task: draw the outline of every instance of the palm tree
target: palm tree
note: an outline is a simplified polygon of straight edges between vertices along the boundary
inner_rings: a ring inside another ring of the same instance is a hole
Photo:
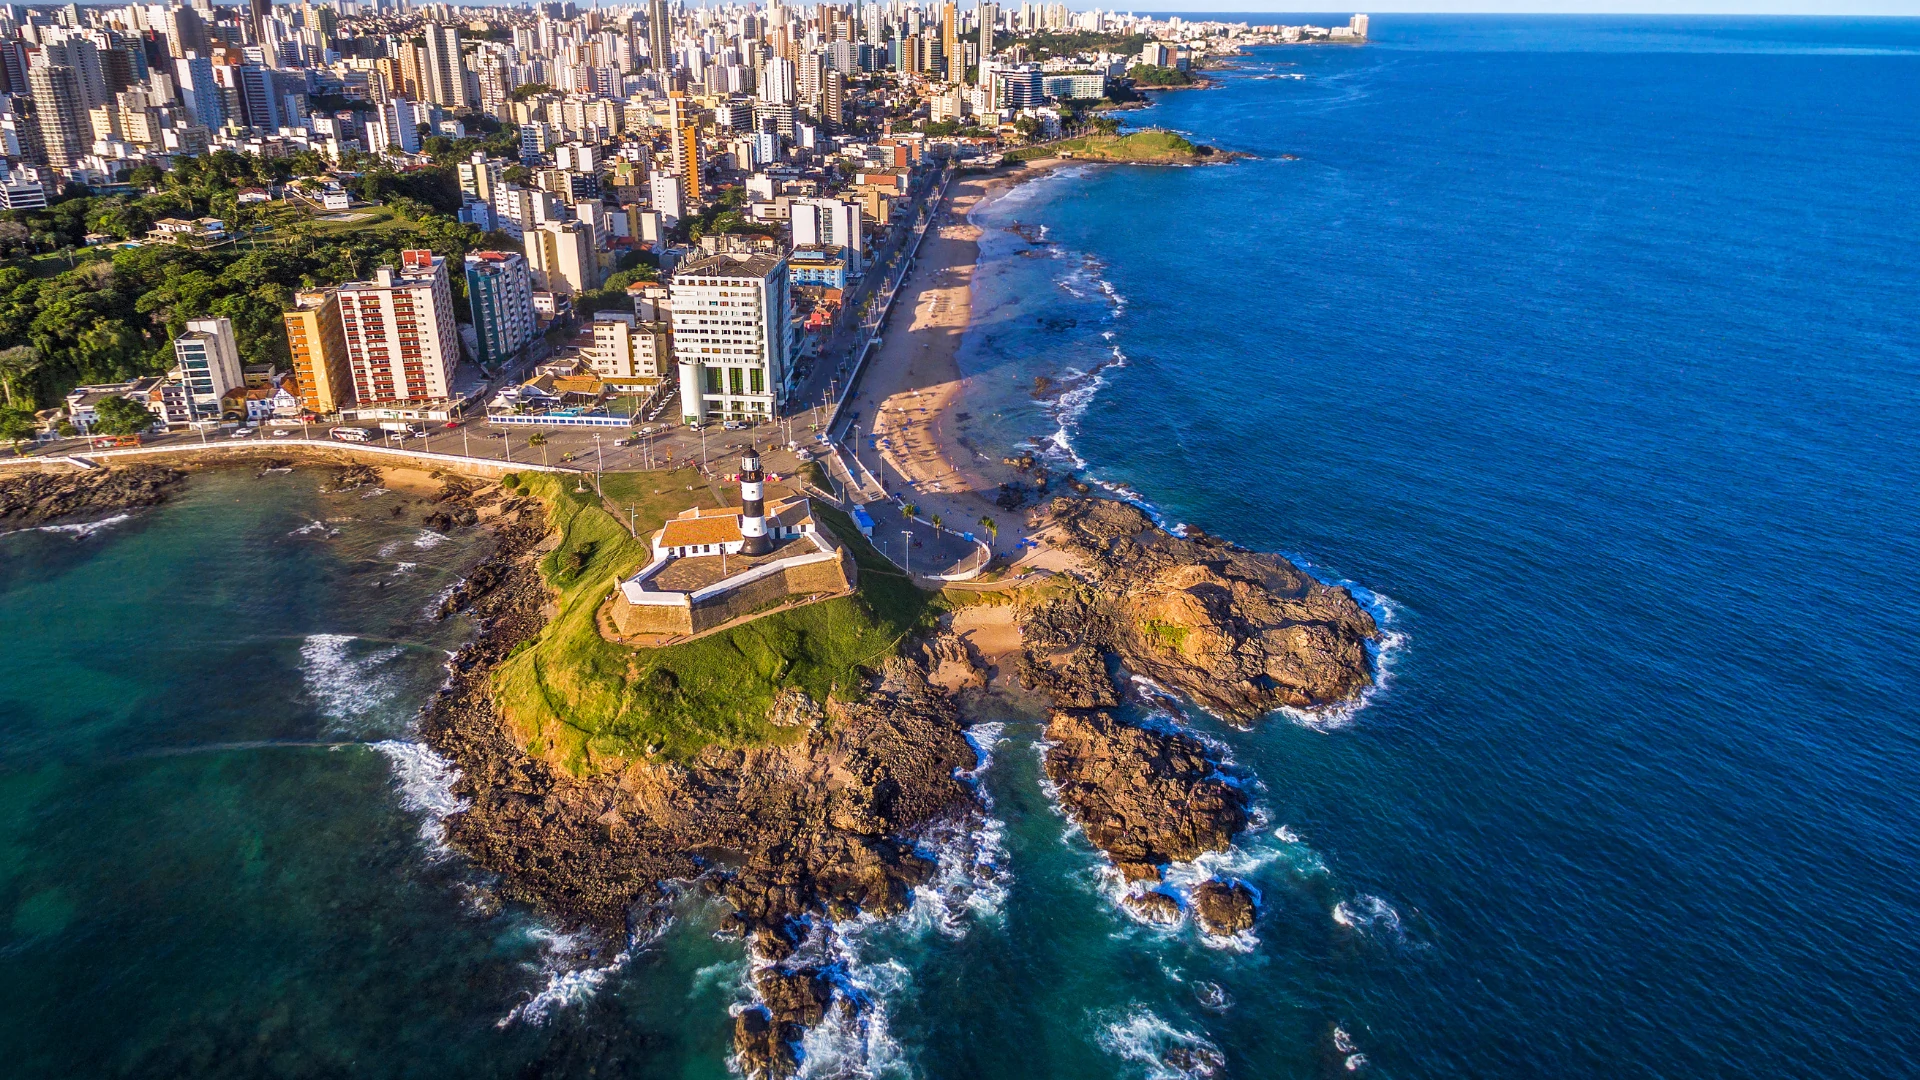
[[[931,524],[937,532],[942,529],[943,520],[942,515],[935,513],[929,519]]]
[[[36,350],[30,346],[21,345],[0,351],[0,386],[4,386],[7,404],[11,409],[15,404],[15,381],[30,377],[41,365],[42,359]]]
[[[979,526],[989,535],[990,541],[990,546],[997,541],[998,525],[990,516],[982,516],[978,522]]]
[[[537,431],[528,436],[528,446],[539,446],[542,450],[543,465],[549,464],[546,447],[548,440],[545,433]]]

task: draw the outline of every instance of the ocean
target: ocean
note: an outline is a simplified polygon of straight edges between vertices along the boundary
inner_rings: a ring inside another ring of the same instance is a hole
[[[1263,913],[1250,937],[1224,946],[1119,914],[1095,854],[1047,796],[1033,721],[1011,715],[976,730],[991,815],[980,851],[902,920],[851,928],[845,972],[875,1003],[863,1027],[820,1030],[807,1044],[809,1075],[1171,1077],[1212,1062],[1221,1076],[1903,1076],[1919,1056],[1919,730],[1913,698],[1920,662],[1904,628],[1920,609],[1915,501],[1920,221],[1920,26],[1904,21],[1381,16],[1371,46],[1257,49],[1212,90],[1171,93],[1127,117],[1254,157],[1223,168],[1069,168],[988,205],[965,367],[976,437],[997,448],[1027,444],[1160,516],[1300,561],[1359,590],[1384,623],[1383,684],[1358,709],[1276,716],[1247,732],[1188,717],[1254,788],[1261,824],[1208,866],[1256,885]],[[205,474],[178,502],[94,530],[0,536],[0,950],[0,1052],[18,1075],[721,1077],[745,964],[695,899],[664,935],[613,966],[508,902],[438,839],[448,777],[408,732],[467,627],[424,612],[480,551],[391,520],[380,496],[319,495],[315,475]]]

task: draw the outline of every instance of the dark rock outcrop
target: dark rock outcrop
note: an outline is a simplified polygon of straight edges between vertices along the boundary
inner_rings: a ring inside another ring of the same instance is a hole
[[[164,501],[186,477],[186,472],[158,465],[138,464],[69,472],[52,472],[26,469],[0,474],[0,529],[17,529],[42,525],[80,516],[95,516],[156,505]]]
[[[1081,587],[1027,613],[1022,626],[1032,642],[1083,645],[1117,653],[1129,670],[1175,688],[1228,721],[1245,725],[1282,706],[1315,707],[1352,699],[1373,682],[1367,643],[1379,634],[1373,620],[1344,588],[1322,584],[1283,558],[1245,550],[1193,530],[1179,538],[1159,529],[1136,507],[1111,500],[1059,498],[1051,502],[1046,515],[1055,529],[1054,544],[1082,564]]]
[[[1177,899],[1167,894],[1153,889],[1144,892],[1127,894],[1120,902],[1137,918],[1145,922],[1166,926],[1177,924],[1181,918],[1181,909]]]
[[[343,492],[371,486],[378,486],[382,481],[382,476],[378,469],[360,462],[348,462],[340,467],[319,487],[322,492]]]
[[[1061,800],[1094,845],[1107,855],[1128,881],[1158,879],[1163,864],[1191,859],[1205,852],[1224,849],[1249,820],[1246,794],[1224,777],[1202,743],[1183,734],[1150,730],[1117,721],[1106,713],[1055,710],[1047,727],[1046,771]]]
[[[1215,879],[1211,879],[1193,888],[1190,898],[1190,905],[1196,920],[1205,932],[1218,936],[1229,936],[1253,928],[1256,912],[1256,902],[1253,892],[1240,881],[1225,882]]]

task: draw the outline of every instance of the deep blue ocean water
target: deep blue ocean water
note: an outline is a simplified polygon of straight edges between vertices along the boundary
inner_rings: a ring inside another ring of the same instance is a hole
[[[989,206],[967,365],[978,438],[996,448],[1026,440],[1162,513],[1366,588],[1391,631],[1385,687],[1356,712],[1273,718],[1247,733],[1192,718],[1257,784],[1265,822],[1216,863],[1262,890],[1255,940],[1225,950],[1118,915],[1096,857],[1045,795],[1029,719],[984,732],[994,871],[898,923],[849,930],[849,973],[878,1003],[865,1029],[824,1031],[809,1045],[812,1075],[1173,1077],[1168,1050],[1210,1047],[1228,1076],[1910,1076],[1920,1049],[1916,684],[1916,416],[1920,32],[1907,21],[1375,17],[1369,47],[1262,50],[1210,91],[1178,93],[1130,117],[1257,157],[1219,169],[1074,169]],[[179,503],[94,532],[0,536],[0,956],[0,1057],[16,1076],[720,1076],[744,963],[699,905],[617,971],[596,968],[435,843],[445,778],[407,744],[410,719],[465,630],[422,613],[475,552],[385,519],[384,497],[322,496],[301,475],[204,475]],[[1035,400],[1035,375],[1067,387]]]

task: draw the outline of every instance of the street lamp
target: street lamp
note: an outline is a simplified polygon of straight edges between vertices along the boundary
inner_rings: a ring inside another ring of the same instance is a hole
[[[904,548],[905,555],[903,565],[904,570],[910,578],[911,576],[910,561],[911,557],[911,539],[912,533],[910,528],[902,530],[902,534],[905,539]]]

